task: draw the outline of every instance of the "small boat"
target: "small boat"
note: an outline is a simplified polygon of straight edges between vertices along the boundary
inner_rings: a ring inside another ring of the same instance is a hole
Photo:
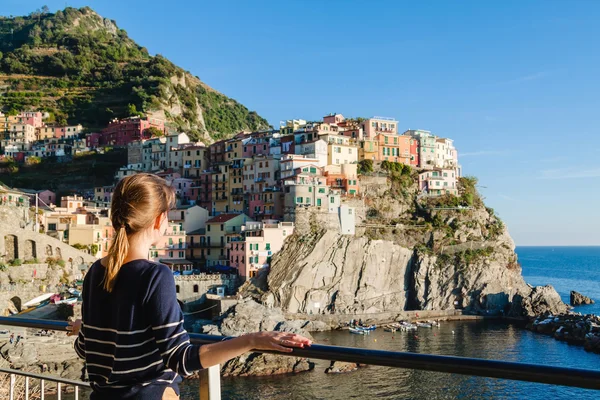
[[[369,334],[371,332],[369,330],[359,329],[354,328],[350,327],[349,329],[350,333],[356,334],[365,335]]]
[[[42,295],[35,298],[23,304],[22,305],[22,309],[24,309],[35,306],[49,299],[56,294],[52,293],[48,293],[43,295]]]
[[[428,323],[421,322],[417,322],[416,325],[417,327],[424,328],[432,328],[432,325]]]
[[[78,290],[74,288],[70,288],[69,287],[68,292],[71,294],[77,297],[79,297],[81,295],[81,291]]]
[[[376,329],[376,325],[364,326],[359,325],[355,325],[351,327],[359,330],[371,331]]]
[[[70,298],[58,301],[54,304],[67,304],[71,305],[76,303],[78,300],[78,298],[77,297],[74,297]]]

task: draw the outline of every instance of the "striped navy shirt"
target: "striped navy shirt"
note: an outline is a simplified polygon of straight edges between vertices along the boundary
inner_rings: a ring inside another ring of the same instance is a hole
[[[199,346],[190,344],[189,337],[183,326],[183,314],[177,301],[174,279],[171,271],[164,265],[144,260],[134,260],[123,265],[120,270],[112,294],[102,288],[105,268],[99,261],[95,262],[86,275],[83,285],[82,326],[74,346],[78,355],[86,361],[86,367],[93,392],[92,399],[140,398],[151,399],[153,391],[157,393],[171,385],[178,392],[177,383],[181,381],[181,376],[186,376],[202,368],[199,353]]]

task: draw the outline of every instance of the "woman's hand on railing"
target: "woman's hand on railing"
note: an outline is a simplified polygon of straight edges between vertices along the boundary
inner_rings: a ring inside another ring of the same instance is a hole
[[[240,336],[219,342],[201,346],[200,351],[200,360],[203,367],[206,368],[223,363],[231,359],[253,350],[268,350],[284,352],[288,353],[293,351],[293,348],[305,348],[312,344],[311,340],[300,335],[287,332],[258,332]]]
[[[67,336],[73,336],[78,335],[79,332],[81,327],[82,321],[81,319],[78,319],[74,321],[68,321],[67,331]]]
[[[286,352],[292,352],[294,347],[299,348],[309,347],[313,342],[309,339],[297,334],[286,332],[258,332],[246,335],[253,350],[272,350]]]

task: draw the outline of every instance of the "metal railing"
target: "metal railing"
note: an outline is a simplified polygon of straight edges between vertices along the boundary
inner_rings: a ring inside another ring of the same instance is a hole
[[[290,353],[281,353],[274,351],[263,351],[266,353],[326,360],[331,360],[389,367],[410,369],[522,381],[600,390],[600,370],[592,370],[560,367],[461,357],[398,352],[313,344],[310,348],[295,349]],[[220,367],[216,365],[200,372],[200,400],[220,400]],[[9,317],[0,317],[0,325],[6,325],[30,328],[66,331],[67,324],[62,321],[43,320]],[[0,373],[5,373],[79,386],[88,386],[85,382],[68,380],[56,377],[28,373],[15,370],[0,369]],[[222,341],[224,337],[220,336],[190,333],[191,342],[197,344],[208,344]],[[11,384],[15,381],[11,377]]]
[[[40,381],[40,400],[44,400],[46,395],[46,381],[56,383],[57,399],[62,400],[63,385],[74,387],[74,399],[79,400],[79,388],[89,388],[90,386],[88,382],[72,380],[59,377],[33,373],[29,372],[19,371],[11,369],[0,368],[0,372],[9,375],[9,395],[8,400],[14,400],[16,395],[16,375],[25,377],[24,388],[24,395],[25,400],[30,400],[30,379],[32,378]]]

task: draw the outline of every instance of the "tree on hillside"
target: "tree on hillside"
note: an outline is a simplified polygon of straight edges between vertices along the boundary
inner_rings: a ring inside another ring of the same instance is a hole
[[[127,107],[128,112],[128,116],[132,117],[137,116],[141,117],[143,114],[137,110],[136,106],[137,105],[129,103]]]
[[[159,129],[155,127],[150,127],[145,130],[145,132],[148,136],[152,138],[156,137],[160,137],[164,136],[164,132]]]
[[[42,13],[44,14],[48,14],[50,11],[48,6],[46,5],[44,5],[41,9]]]

